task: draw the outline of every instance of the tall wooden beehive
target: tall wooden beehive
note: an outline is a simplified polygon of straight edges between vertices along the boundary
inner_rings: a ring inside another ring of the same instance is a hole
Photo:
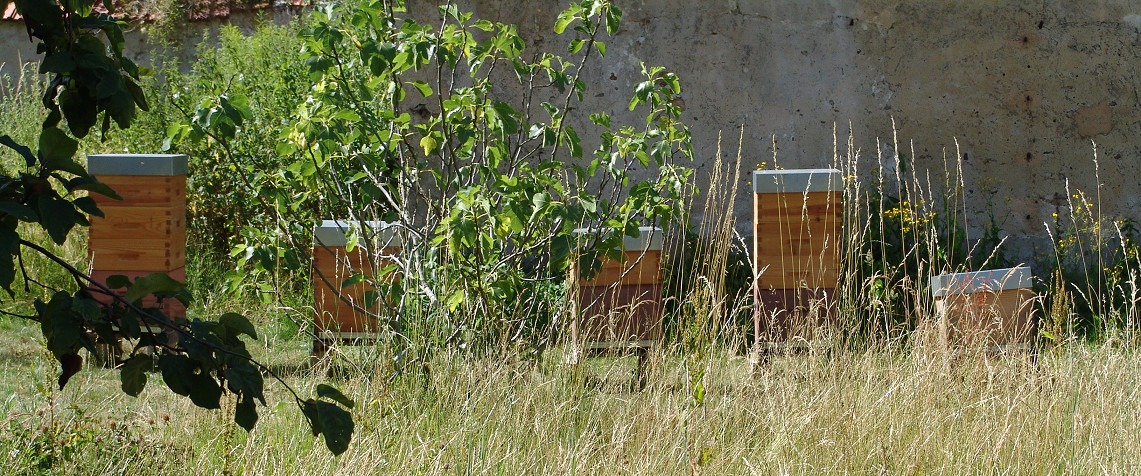
[[[1034,331],[1032,277],[1030,267],[1020,267],[934,276],[930,278],[929,288],[935,301],[937,322],[940,340],[944,345],[998,349],[1027,344],[1030,340]]]
[[[375,276],[376,271],[385,267],[392,256],[400,251],[401,245],[394,226],[384,222],[368,221],[362,229],[358,221],[325,220],[315,227],[314,236],[312,285],[314,292],[316,314],[315,319],[318,340],[315,344],[315,353],[324,348],[323,342],[337,340],[341,341],[373,338],[378,327],[376,316],[383,311],[383,303],[369,279],[353,283],[351,278],[357,274],[369,278]],[[355,229],[362,245],[348,252],[347,247],[350,231]],[[385,279],[398,279],[395,275]]]
[[[131,279],[157,272],[166,273],[176,280],[185,282],[186,240],[186,183],[188,167],[187,155],[153,154],[100,154],[88,156],[88,172],[113,189],[123,199],[117,200],[98,194],[90,195],[104,214],[103,218],[90,216],[89,243],[88,249],[93,279],[104,283],[110,275],[124,275]],[[185,318],[185,308],[178,300],[168,299],[161,304],[163,309],[170,318]],[[154,297],[147,297],[142,303],[144,307],[155,306]],[[111,300],[96,293],[97,299]]]
[[[842,177],[840,171],[833,169],[804,169],[753,171],[755,280],[754,289],[754,327],[757,349],[783,344],[791,340],[811,340],[832,311],[835,291],[839,282],[840,232],[842,220]]]
[[[572,320],[572,339],[579,350],[590,353],[621,349],[645,349],[660,341],[662,334],[662,290],[663,282],[661,266],[663,234],[659,227],[640,227],[638,237],[623,237],[625,263],[603,258],[601,270],[590,279],[583,278],[576,262],[571,271],[575,292],[574,299],[577,306],[577,318]],[[574,233],[579,236],[598,232],[591,229],[577,229]]]

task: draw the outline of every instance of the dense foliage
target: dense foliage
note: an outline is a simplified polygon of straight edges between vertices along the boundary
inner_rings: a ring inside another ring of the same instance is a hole
[[[615,125],[606,114],[575,113],[587,87],[581,76],[585,63],[606,51],[602,36],[618,30],[622,12],[608,1],[574,2],[556,21],[556,33],[574,29],[567,56],[529,52],[514,26],[475,19],[451,5],[441,8],[437,26],[425,25],[408,16],[399,2],[347,2],[319,8],[306,20],[301,57],[312,85],[292,111],[287,125],[275,128],[280,168],[229,167],[273,206],[274,227],[248,226],[240,232],[248,240],[234,250],[254,267],[299,266],[305,261],[291,254],[308,246],[308,236],[299,234],[318,217],[394,223],[398,231],[401,252],[389,257],[369,227],[350,229],[350,247],[363,246],[383,264],[373,278],[382,301],[397,307],[368,309],[405,340],[414,334],[434,336],[436,343],[486,349],[522,343],[541,347],[551,335],[553,301],[574,259],[589,273],[604,254],[621,260],[622,236],[635,236],[642,225],[669,226],[682,217],[689,169],[674,162],[693,158],[689,134],[672,99],[681,91],[678,77],[660,68],[647,66],[628,106],[645,114],[644,124]],[[250,107],[250,97],[240,94],[224,94],[200,99],[201,107],[182,124],[170,127],[171,145],[177,149],[216,143],[230,164],[245,164],[242,149],[267,133],[254,125],[275,122],[258,116],[274,112]],[[596,150],[586,150],[579,127],[589,128],[598,137]],[[579,241],[572,232],[579,226],[602,230]]]
[[[49,349],[62,367],[58,382],[61,389],[82,367],[81,348],[95,354],[97,341],[114,342],[121,338],[150,340],[154,355],[135,349],[119,367],[123,392],[135,396],[142,392],[151,370],[160,370],[166,387],[202,408],[218,409],[227,391],[236,399],[234,422],[251,431],[258,418],[257,403],[265,404],[262,372],[269,370],[252,359],[240,336],[257,337],[255,328],[244,316],[228,312],[216,320],[172,319],[159,309],[142,307],[142,299],[149,295],[189,303],[186,287],[161,273],[130,280],[118,275],[104,283],[97,282],[37,243],[22,238],[19,228],[21,221],[42,227],[56,244],[63,244],[75,226],[88,226],[87,214],[103,216],[93,199],[78,192],[87,191],[117,198],[115,192],[88,174],[73,158],[81,140],[96,126],[106,135],[113,121],[121,129],[129,128],[138,111],[149,108],[138,81],[143,71],[123,55],[122,24],[109,15],[94,12],[94,0],[68,2],[15,0],[16,8],[23,17],[30,37],[38,40],[38,51],[44,55],[39,70],[50,78],[41,101],[47,112],[35,151],[5,135],[0,142],[18,153],[25,161],[25,169],[15,176],[0,176],[0,285],[11,297],[17,275],[25,276],[24,288],[31,286],[22,259],[25,249],[39,253],[67,271],[74,279],[77,290],[53,289],[49,300],[35,300],[33,316],[22,316],[39,322]],[[318,399],[302,399],[289,388],[315,434],[324,434],[327,447],[336,454],[346,451],[354,426],[347,410],[354,403],[332,387],[322,385],[317,388]],[[142,331],[148,325],[164,329],[158,337]],[[102,304],[94,295],[110,296],[112,304]],[[115,289],[126,288],[121,296]]]

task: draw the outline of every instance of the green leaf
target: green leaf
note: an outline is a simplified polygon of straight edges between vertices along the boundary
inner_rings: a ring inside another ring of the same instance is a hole
[[[135,355],[126,361],[123,365],[120,371],[121,387],[122,391],[130,396],[137,397],[145,387],[147,380],[146,372],[151,368],[153,362],[151,356],[139,355]]]
[[[163,354],[159,360],[159,367],[164,382],[170,390],[176,394],[184,396],[189,396],[192,389],[193,383],[198,366],[195,362],[185,355],[171,354]]]
[[[99,181],[94,177],[89,175],[86,175],[73,178],[67,181],[65,185],[69,191],[74,192],[84,190],[95,193],[117,200],[121,200],[121,198],[113,189]]]
[[[253,325],[247,318],[240,314],[234,313],[224,313],[219,319],[220,324],[228,331],[230,336],[246,335],[253,339],[257,339],[256,329]]]
[[[12,224],[9,226],[4,226],[0,227],[0,286],[11,295],[13,294],[11,287],[16,275],[16,256],[19,252],[20,246],[20,237],[15,228],[14,220],[6,219],[0,219],[5,225]]]
[[[617,6],[610,4],[606,12],[606,26],[608,35],[613,36],[616,34],[621,22],[622,12]]]
[[[46,54],[41,62],[39,70],[40,74],[47,74],[51,73],[60,74],[66,74],[72,72],[76,68],[75,60],[72,54],[68,52],[60,52],[58,53]]]
[[[12,201],[0,201],[0,213],[1,213],[13,216],[25,222],[35,221],[36,217],[36,213],[32,208],[20,203]]]
[[[463,302],[465,297],[463,290],[457,290],[451,293],[450,293],[445,303],[449,310],[453,312],[456,311]]]
[[[145,94],[139,85],[130,79],[124,81],[125,88],[132,99],[141,111],[149,111],[150,109],[146,99]]]
[[[175,280],[165,273],[152,273],[148,275],[136,278],[134,284],[130,286],[125,295],[125,299],[130,302],[136,302],[149,295],[157,293],[176,293],[185,289],[185,285]]]
[[[609,115],[604,113],[596,113],[590,115],[589,118],[591,122],[599,126],[609,129],[611,126],[611,119]]]
[[[501,101],[493,101],[492,108],[498,117],[502,122],[504,128],[504,132],[509,133],[516,133],[519,129],[519,123],[517,118],[518,114],[508,103]]]
[[[354,423],[348,411],[333,403],[310,399],[306,401],[303,410],[313,426],[314,432],[324,434],[326,446],[334,455],[340,455],[346,451],[351,440],[354,428]]]
[[[573,127],[567,126],[563,131],[567,146],[569,146],[571,155],[577,158],[582,158],[583,155],[581,145],[581,140]]]
[[[37,313],[40,317],[41,330],[47,342],[48,349],[57,357],[73,353],[80,347],[81,335],[81,322],[72,310],[72,298],[66,291],[60,291],[55,293],[46,304],[37,299],[34,304]]]
[[[562,34],[570,23],[576,20],[579,13],[572,4],[572,8],[569,8],[559,14],[554,25],[554,32],[557,34]]]
[[[420,141],[420,145],[424,151],[424,155],[429,155],[437,149],[439,145],[438,141],[430,135],[422,137]]]
[[[78,149],[78,141],[56,127],[43,128],[39,137],[39,154],[43,165],[49,170],[62,170],[74,173],[77,166],[79,171],[78,175],[83,175],[87,172],[73,162],[72,158]]]
[[[60,94],[58,101],[69,128],[75,136],[81,138],[86,137],[90,130],[97,122],[98,106],[94,101],[93,97],[67,89]]]
[[[319,397],[330,399],[341,404],[350,409],[354,408],[355,404],[353,400],[350,399],[337,389],[326,384],[318,384],[316,388],[316,392]]]
[[[84,213],[99,217],[104,217],[104,213],[99,209],[95,201],[88,196],[75,198],[73,201],[74,206]]]
[[[596,198],[592,196],[586,195],[582,195],[578,198],[584,210],[588,213],[592,214],[597,213],[597,205]]]
[[[248,432],[252,431],[258,419],[255,401],[252,397],[243,397],[238,403],[235,409],[234,421],[240,426]]]
[[[196,406],[206,409],[216,409],[220,408],[220,399],[223,393],[222,389],[216,380],[208,374],[204,373],[200,373],[192,376],[190,384],[190,389],[189,396],[191,400]]]
[[[25,159],[27,167],[32,167],[36,162],[36,158],[30,148],[17,143],[8,135],[0,136],[0,143],[12,149]]]
[[[572,40],[571,40],[568,46],[568,53],[573,54],[577,54],[582,48],[584,44],[583,40],[577,38]]]
[[[430,97],[433,93],[433,89],[430,85],[423,81],[412,81],[411,83],[420,93],[420,94],[426,98]]]
[[[105,283],[109,289],[119,289],[124,288],[130,285],[130,280],[127,276],[123,275],[111,275],[106,279]]]
[[[76,211],[71,203],[52,192],[40,194],[37,199],[37,208],[44,228],[55,243],[62,245],[66,240],[67,236],[76,223]]]

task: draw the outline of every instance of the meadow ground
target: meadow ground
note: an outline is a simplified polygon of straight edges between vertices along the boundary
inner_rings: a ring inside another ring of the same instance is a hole
[[[1136,404],[1141,381],[1141,356],[1130,346],[1073,344],[1044,351],[1036,366],[1024,356],[948,359],[941,353],[890,344],[873,350],[833,350],[778,357],[754,376],[746,358],[714,350],[701,359],[660,350],[653,355],[645,390],[630,391],[634,358],[591,359],[578,366],[563,364],[559,349],[549,351],[542,363],[439,355],[414,370],[394,373],[392,356],[379,347],[344,348],[332,363],[307,366],[307,339],[266,337],[251,346],[294,387],[309,393],[317,383],[331,380],[355,400],[356,435],[348,452],[336,459],[310,435],[298,410],[279,384],[268,385],[268,403],[255,430],[248,435],[231,422],[229,412],[204,411],[165,390],[157,373],[138,399],[120,393],[117,372],[88,365],[62,392],[54,388],[56,372],[36,327],[7,317],[0,322],[0,386],[6,418],[0,436],[6,455],[0,462],[2,473],[117,474],[145,471],[152,474],[609,474],[1010,473],[1015,474],[1080,473],[1133,474],[1141,463],[1141,405]]]

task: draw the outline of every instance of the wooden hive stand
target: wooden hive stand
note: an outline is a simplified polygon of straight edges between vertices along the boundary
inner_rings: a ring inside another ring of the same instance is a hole
[[[664,232],[658,227],[639,227],[639,237],[623,237],[624,263],[603,258],[601,270],[589,280],[583,277],[577,262],[572,265],[570,274],[574,308],[571,321],[572,345],[572,361],[577,361],[582,357],[612,354],[636,353],[638,357],[637,382],[638,387],[644,386],[645,369],[650,348],[660,342],[662,335],[662,294],[663,282],[661,264]],[[602,230],[585,228],[573,230],[577,238],[581,239]]]
[[[154,273],[164,273],[179,282],[186,282],[186,185],[188,162],[186,155],[154,154],[97,154],[87,156],[88,172],[115,191],[122,199],[118,200],[98,194],[91,195],[105,217],[90,216],[88,252],[90,263],[90,275],[98,282],[105,284],[110,276],[122,275],[131,280]],[[147,296],[141,303],[144,308],[158,308],[172,320],[186,318],[186,308],[177,299],[165,299],[160,303],[152,296]],[[167,344],[175,344],[178,333],[147,322],[140,322],[142,331],[155,337],[164,333]],[[92,293],[98,301],[112,303],[112,297],[96,291]],[[113,346],[115,360],[119,357],[116,342]]]
[[[366,221],[363,229],[357,220],[324,220],[314,228],[312,280],[315,306],[315,334],[311,356],[314,362],[323,358],[333,343],[358,344],[376,341],[380,324],[378,318],[392,303],[385,303],[384,292],[378,292],[374,285],[376,272],[391,264],[392,257],[399,253],[402,245],[395,226],[386,222]],[[349,233],[355,233],[361,244],[348,252]],[[400,278],[395,274],[379,278],[387,285]],[[364,277],[357,283],[353,276]]]
[[[935,301],[938,336],[941,346],[948,349],[980,349],[990,352],[1004,353],[1016,349],[1030,350],[1033,356],[1032,340],[1034,329],[1034,294],[1032,290],[1032,274],[1028,266],[932,276],[928,286]]]
[[[819,337],[819,333],[834,311],[835,292],[839,282],[840,238],[843,181],[841,171],[833,169],[801,169],[753,171],[754,210],[754,330],[755,336],[754,351],[751,361],[755,364],[765,363],[772,352],[807,346]]]

